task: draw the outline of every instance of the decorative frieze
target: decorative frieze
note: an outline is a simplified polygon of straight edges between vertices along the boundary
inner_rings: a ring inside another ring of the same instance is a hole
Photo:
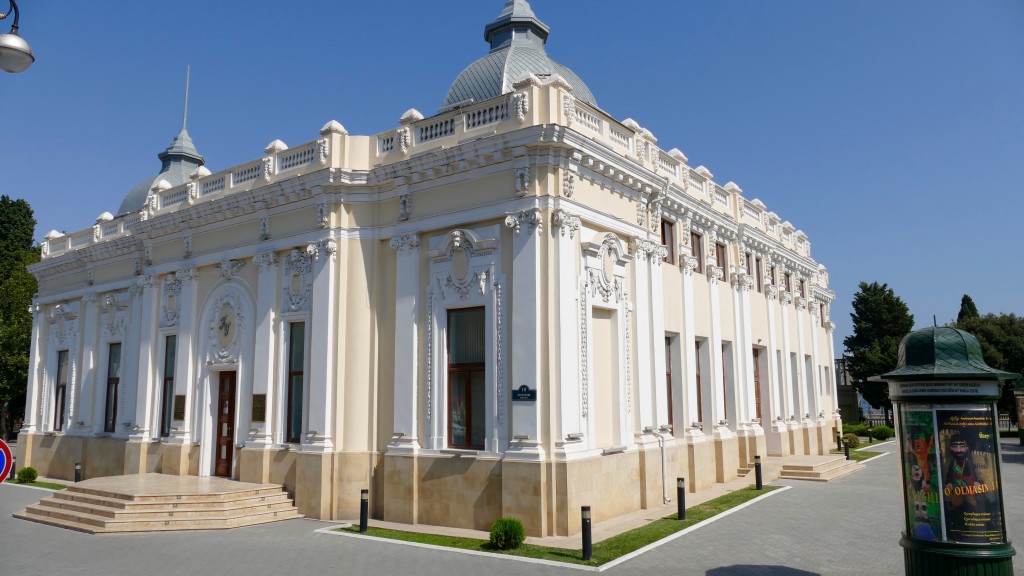
[[[496,420],[500,425],[503,421],[505,405],[503,375],[504,377],[503,366],[503,316],[502,285],[497,280],[493,283],[495,310],[495,374],[496,390],[495,392],[497,405]]]
[[[283,283],[282,306],[286,312],[308,311],[310,307],[312,286],[312,266],[313,258],[308,249],[304,252],[294,248],[283,260]]]
[[[164,281],[164,290],[160,326],[166,328],[175,326],[180,314],[180,304],[181,282],[175,274],[169,274]]]
[[[240,358],[242,334],[246,334],[248,319],[243,304],[245,300],[238,286],[231,285],[222,290],[212,305],[207,332],[207,364],[237,364]]]

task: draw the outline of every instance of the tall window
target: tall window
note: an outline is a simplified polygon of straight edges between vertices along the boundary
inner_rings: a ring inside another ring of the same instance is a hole
[[[806,291],[805,280],[801,279],[800,279],[798,284],[799,288],[799,292],[801,297],[806,298]]]
[[[792,290],[791,278],[791,274],[788,272],[784,274],[784,286],[785,292],[791,292]]]
[[[485,350],[487,338],[485,332],[485,308],[453,309],[448,311],[448,443],[452,448],[483,449],[485,438]]]
[[[174,391],[174,370],[176,346],[176,335],[168,335],[165,340],[164,374],[162,394],[161,413],[161,424],[160,433],[162,437],[169,437],[173,411]]]
[[[66,392],[67,385],[68,355],[68,350],[63,350],[58,352],[58,363],[54,397],[54,412],[53,431],[62,431],[64,420]]]
[[[674,427],[673,414],[672,378],[672,337],[665,337],[665,354],[666,376],[667,401],[668,415],[668,423]]]
[[[290,322],[289,326],[287,400],[286,442],[296,443],[301,442],[304,384],[304,348],[305,322]]]
[[[700,273],[704,273],[703,250],[702,236],[695,232],[691,232],[690,236],[691,244],[691,255],[697,260],[696,272]]]
[[[763,292],[763,266],[761,257],[755,257],[755,271],[757,291],[760,293]]]
[[[753,348],[752,352],[753,370],[753,383],[755,395],[755,404],[756,416],[760,421],[762,418],[761,400],[760,379],[760,372],[759,351],[757,348]]]
[[[110,343],[108,351],[107,380],[105,400],[104,419],[104,431],[112,433],[116,430],[116,425],[118,402],[118,395],[121,366],[121,343]]]
[[[824,303],[819,303],[819,317],[822,328],[826,326],[825,309]]]
[[[701,383],[701,366],[700,341],[695,341],[695,365],[696,387],[697,418],[698,422],[703,422]]]
[[[722,269],[723,275],[727,274],[727,266],[726,249],[725,245],[720,243],[716,243],[715,248],[716,262],[716,266]]]
[[[770,269],[771,285],[778,288],[777,273],[777,269],[775,265],[772,265]]]
[[[751,253],[746,252],[744,256],[744,261],[746,269],[748,274],[753,274],[753,270],[752,266],[753,262]]]
[[[663,260],[665,263],[675,264],[676,260],[675,255],[674,224],[671,221],[663,219],[661,222],[661,243],[667,247],[667,253]]]

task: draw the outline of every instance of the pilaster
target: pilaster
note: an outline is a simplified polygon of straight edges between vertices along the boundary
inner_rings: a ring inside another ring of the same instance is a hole
[[[558,365],[559,369],[558,396],[560,411],[559,425],[554,440],[562,443],[562,449],[567,453],[581,450],[586,446],[581,440],[585,425],[582,415],[581,369],[586,371],[586,359],[581,357],[580,334],[586,330],[586,317],[580,314],[580,295],[577,288],[579,280],[577,269],[579,258],[576,237],[581,225],[580,219],[562,209],[553,211],[552,224],[555,232],[552,236],[556,245],[557,262],[555,266],[558,314]]]
[[[138,351],[137,349],[136,391],[133,434],[130,439],[134,441],[148,439],[151,435],[151,423],[155,393],[155,380],[153,376],[155,351],[159,348],[155,340],[155,329],[157,317],[157,279],[152,276],[143,276],[137,284],[141,292],[141,299],[139,324]]]
[[[34,301],[29,307],[33,320],[29,359],[30,358],[26,399],[25,419],[21,430],[28,433],[41,431],[42,421],[40,413],[43,382],[43,368],[45,364],[44,333],[46,325],[41,305]],[[24,465],[25,460],[19,460],[20,465]]]
[[[276,433],[273,416],[276,412],[275,375],[277,374],[275,342],[278,280],[278,261],[275,252],[271,250],[256,255],[253,260],[259,268],[257,284],[257,300],[255,324],[255,347],[253,361],[253,395],[262,395],[264,399],[264,421],[251,423],[250,441],[246,443],[248,448],[268,448],[273,444]],[[261,464],[257,467],[262,470],[265,465]]]
[[[178,332],[175,362],[174,396],[184,396],[184,419],[172,421],[171,435],[168,441],[188,446],[191,441],[192,431],[188,428],[192,421],[193,401],[193,383],[194,353],[199,336],[196,329],[198,300],[197,289],[198,271],[193,267],[188,267],[176,272],[176,279],[180,282]],[[186,449],[181,457],[185,460],[181,467],[187,472],[188,468],[188,450]]]
[[[329,239],[307,245],[306,252],[314,258],[313,271],[309,384],[310,395],[307,434],[301,446],[302,451],[317,452],[331,452],[334,446],[333,429],[334,391],[334,359],[336,355],[333,326],[336,312],[336,256],[337,246],[334,240]]]
[[[80,392],[76,396],[77,407],[75,411],[76,417],[72,423],[71,432],[88,433],[92,427],[94,398],[97,392],[96,380],[97,376],[98,353],[97,349],[98,339],[98,313],[97,296],[95,292],[89,292],[82,299],[82,307],[84,311],[84,329],[82,339],[82,357],[80,387]]]
[[[419,307],[421,240],[417,234],[407,234],[393,238],[389,245],[396,250],[395,307],[394,402],[393,406],[394,416],[392,440],[388,446],[388,453],[415,453],[420,449],[418,412],[419,338],[420,311]]]

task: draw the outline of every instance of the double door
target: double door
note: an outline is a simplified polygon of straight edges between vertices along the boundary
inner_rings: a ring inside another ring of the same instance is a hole
[[[234,456],[234,442],[235,410],[236,387],[237,373],[233,371],[219,373],[218,384],[216,419],[215,476],[231,478]]]

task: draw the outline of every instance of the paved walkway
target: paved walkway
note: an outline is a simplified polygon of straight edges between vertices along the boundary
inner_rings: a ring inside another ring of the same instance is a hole
[[[476,556],[313,532],[330,524],[304,519],[220,532],[148,534],[92,536],[13,519],[10,515],[45,495],[38,490],[7,484],[0,486],[0,574],[35,575],[77,575],[146,573],[155,576],[188,573],[215,573],[220,576],[281,573],[312,575],[384,574],[435,575],[496,573],[518,575],[581,574],[570,568],[525,563],[498,557]],[[829,483],[775,481],[793,488],[759,502],[610,569],[608,574],[689,574],[715,576],[898,575],[903,573],[902,550],[898,544],[903,523],[897,455],[891,454],[868,463],[864,470]],[[1004,499],[1009,535],[1020,546],[1024,539],[1024,449],[1015,441],[1002,443]],[[1017,558],[1015,574],[1024,576],[1024,559]]]

